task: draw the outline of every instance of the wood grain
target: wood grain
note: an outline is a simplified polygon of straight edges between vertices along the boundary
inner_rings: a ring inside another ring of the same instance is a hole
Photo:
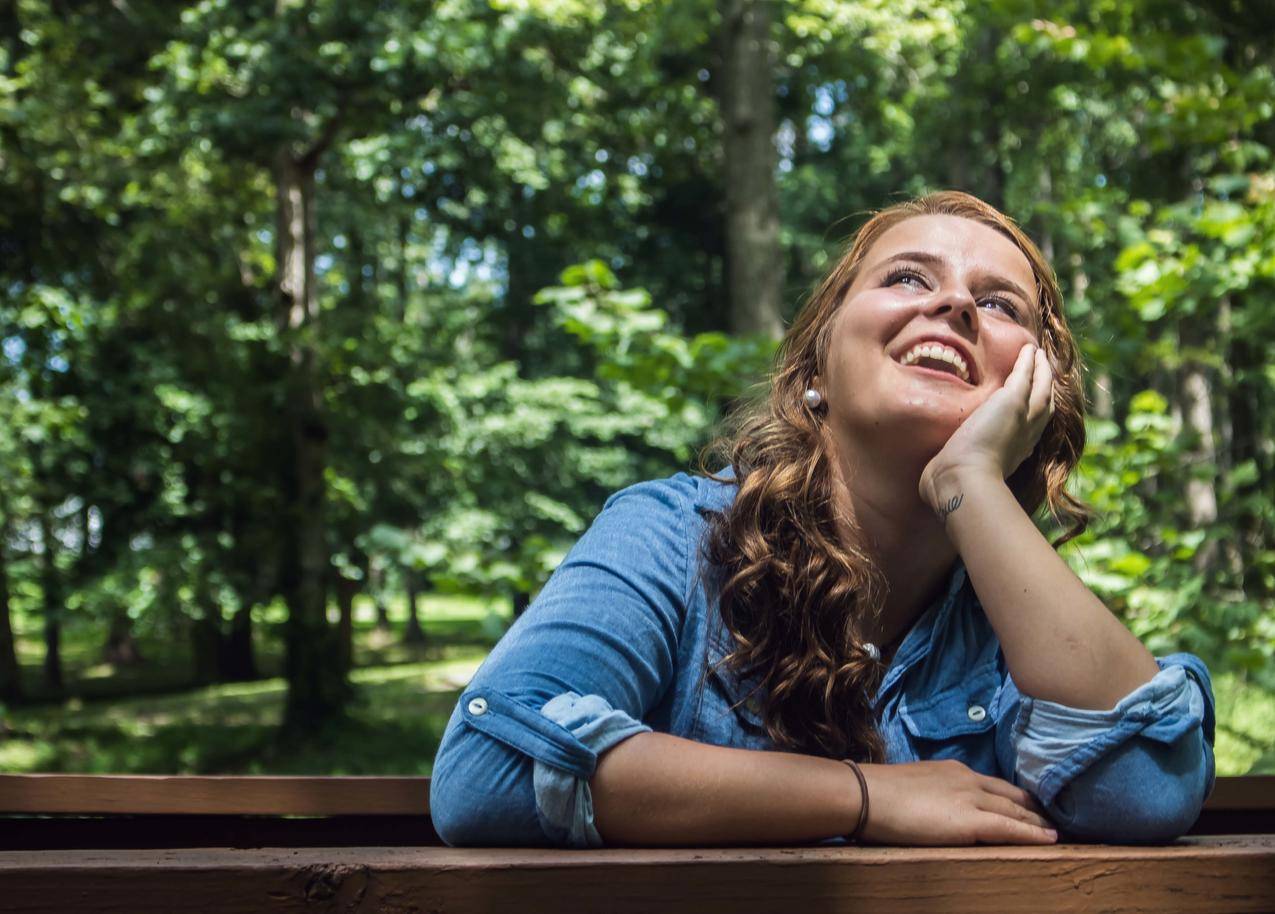
[[[22,813],[272,815],[428,815],[429,777],[352,777],[24,774],[0,776],[0,814]],[[1275,775],[1217,778],[1214,790],[1205,805],[1205,811],[1275,811]]]
[[[946,848],[806,847],[703,849],[605,849],[595,850],[396,848],[138,850],[0,853],[0,894],[7,912],[273,911],[520,912],[578,911],[747,914],[764,911],[875,912],[978,912],[1266,912],[1275,911],[1275,836],[1186,838],[1161,847],[1090,845]]]
[[[116,775],[28,774],[24,775],[0,775],[0,813],[156,814],[361,815],[428,815],[429,785],[428,777]]]

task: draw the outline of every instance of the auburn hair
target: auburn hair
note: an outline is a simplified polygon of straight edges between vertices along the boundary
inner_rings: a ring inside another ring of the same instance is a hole
[[[803,394],[816,376],[824,376],[833,321],[872,246],[890,227],[917,215],[951,215],[972,219],[999,231],[1019,248],[1030,263],[1043,316],[1040,342],[1055,372],[1055,411],[1032,454],[1008,477],[1008,486],[1030,517],[1044,502],[1064,533],[1051,543],[1056,549],[1085,530],[1092,515],[1090,509],[1064,489],[1085,448],[1084,399],[1079,351],[1064,318],[1058,280],[1043,254],[1012,219],[969,193],[943,190],[873,211],[801,308],[779,345],[763,395],[744,399],[727,414],[719,434],[699,452],[699,471],[710,478],[739,486],[732,505],[709,516],[704,553],[706,575],[736,647],[721,661],[741,679],[758,678],[761,717],[771,740],[784,750],[884,763],[886,750],[871,706],[885,668],[864,650],[863,623],[878,614],[889,585],[851,525],[848,543],[832,514],[835,456],[818,414],[803,403]],[[726,461],[732,466],[736,479],[718,478],[712,470]]]

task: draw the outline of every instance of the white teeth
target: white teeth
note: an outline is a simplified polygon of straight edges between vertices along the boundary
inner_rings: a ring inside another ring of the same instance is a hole
[[[905,365],[911,365],[921,358],[926,357],[947,362],[956,368],[961,378],[969,384],[970,376],[967,364],[957,351],[951,348],[940,344],[930,343],[923,343],[913,347],[899,361]]]

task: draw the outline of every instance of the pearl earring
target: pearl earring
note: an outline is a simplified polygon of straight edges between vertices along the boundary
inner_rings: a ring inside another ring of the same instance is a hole
[[[822,397],[818,390],[810,388],[805,391],[804,398],[806,405],[812,409],[817,408],[822,402]]]

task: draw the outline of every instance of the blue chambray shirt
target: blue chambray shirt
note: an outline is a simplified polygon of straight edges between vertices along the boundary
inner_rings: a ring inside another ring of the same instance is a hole
[[[757,680],[738,681],[723,668],[707,673],[730,650],[731,640],[701,573],[700,552],[708,511],[728,507],[738,487],[681,472],[669,477],[641,482],[614,493],[532,603],[495,646],[463,691],[443,733],[430,784],[430,814],[440,838],[449,846],[513,846],[600,847],[588,782],[602,753],[636,733],[655,730],[710,744],[765,751],[777,749],[765,733],[756,703],[740,703]],[[944,596],[924,611],[896,650],[874,700],[890,763],[951,758],[1025,788],[1038,798],[1065,838],[1119,842],[1169,841],[1189,830],[1214,785],[1214,700],[1207,666],[1189,652],[1156,657],[1160,672],[1107,710],[1075,708],[1021,694],[1008,671],[998,640],[958,559]],[[822,844],[845,844],[844,837],[830,836]]]

